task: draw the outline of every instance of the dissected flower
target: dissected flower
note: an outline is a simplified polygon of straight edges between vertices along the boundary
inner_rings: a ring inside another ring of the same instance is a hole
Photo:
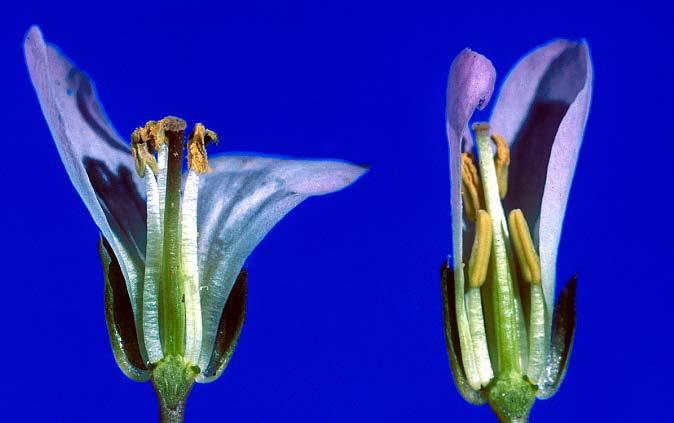
[[[592,68],[587,44],[556,40],[531,52],[516,65],[505,81],[488,123],[468,124],[475,109],[484,109],[492,96],[496,76],[491,61],[467,48],[455,58],[450,71],[447,98],[447,133],[450,147],[453,259],[442,272],[446,336],[452,369],[457,387],[466,400],[477,405],[488,402],[502,421],[526,421],[535,398],[548,398],[556,392],[566,371],[575,327],[575,277],[570,280],[554,307],[556,257],[565,208],[590,105],[592,82]]]
[[[194,381],[207,382],[217,379],[227,364],[238,338],[245,311],[246,273],[242,268],[246,258],[272,227],[289,211],[309,196],[335,192],[351,184],[365,172],[365,168],[334,160],[300,160],[235,154],[207,157],[207,145],[217,141],[217,134],[196,123],[185,142],[186,123],[175,116],[149,122],[132,133],[130,148],[115,132],[99,104],[91,81],[54,47],[46,44],[38,28],[34,27],[27,34],[24,46],[27,65],[44,114],[70,178],[102,233],[99,246],[105,274],[106,315],[110,337],[116,360],[126,375],[137,381],[152,380],[162,403],[162,419],[179,419],[185,399]],[[183,156],[186,151],[188,170],[183,174]]]

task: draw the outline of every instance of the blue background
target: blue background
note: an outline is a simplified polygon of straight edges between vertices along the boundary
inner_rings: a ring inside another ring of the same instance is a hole
[[[219,150],[242,150],[310,157],[333,157],[371,165],[371,173],[341,193],[306,200],[271,232],[250,258],[248,315],[238,348],[222,378],[213,384],[196,386],[188,402],[187,422],[494,421],[488,408],[465,404],[453,386],[444,343],[438,267],[450,249],[449,188],[444,112],[447,73],[453,56],[467,45],[489,56],[501,80],[516,60],[532,48],[558,36],[589,39],[595,70],[594,98],[567,212],[558,265],[559,284],[578,272],[578,330],[570,368],[560,392],[551,400],[536,402],[532,421],[672,421],[674,251],[671,208],[674,152],[671,126],[673,83],[671,11],[654,4],[594,6],[589,2],[506,4],[488,2],[376,4],[349,1],[281,4],[254,1],[214,5],[205,3],[23,2],[3,6],[0,80],[3,151],[0,229],[3,237],[0,320],[0,421],[156,421],[156,404],[151,385],[128,381],[115,365],[104,326],[102,274],[96,246],[98,232],[62,167],[23,63],[22,39],[30,24],[40,24],[47,40],[56,44],[95,80],[102,103],[121,135],[150,119],[174,113],[190,122],[201,121],[222,135]]]

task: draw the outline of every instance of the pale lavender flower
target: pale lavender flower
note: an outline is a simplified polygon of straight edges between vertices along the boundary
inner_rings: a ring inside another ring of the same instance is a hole
[[[489,403],[502,421],[526,421],[535,398],[549,398],[558,388],[566,370],[575,326],[575,277],[567,286],[554,309],[556,256],[565,208],[589,110],[592,87],[592,67],[587,43],[556,40],[532,51],[517,64],[505,80],[488,122],[473,125],[475,143],[468,125],[474,111],[485,107],[492,97],[496,74],[491,62],[481,55],[466,48],[455,58],[450,71],[447,96],[447,133],[450,151],[453,252],[452,269],[443,268],[446,335],[455,382],[465,399],[474,404]]]
[[[192,381],[209,382],[220,376],[234,349],[243,320],[245,301],[245,274],[241,268],[253,249],[283,216],[308,197],[335,192],[353,183],[366,171],[363,167],[332,160],[300,160],[249,155],[227,154],[206,159],[205,146],[218,137],[198,123],[190,136],[187,151],[189,170],[181,177],[185,122],[174,117],[151,123],[133,133],[134,157],[129,146],[114,130],[98,101],[92,82],[52,45],[46,44],[39,29],[33,26],[26,35],[24,47],[27,66],[44,114],[67,172],[102,234],[100,248],[106,279],[106,314],[111,342],[117,362],[126,375],[137,381],[152,379],[162,402],[162,420],[179,421]]]

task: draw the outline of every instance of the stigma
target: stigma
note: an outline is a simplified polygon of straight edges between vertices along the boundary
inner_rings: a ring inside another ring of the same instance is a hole
[[[217,142],[217,134],[200,123],[196,124],[185,142],[185,121],[175,117],[167,117],[158,121],[149,121],[144,126],[133,131],[131,138],[131,148],[137,172],[145,181],[147,202],[147,228],[142,318],[143,322],[143,337],[150,364],[158,362],[168,356],[182,357],[187,363],[196,364],[201,353],[202,329],[197,248],[198,243],[197,218],[199,176],[209,170],[206,148],[209,143]],[[181,193],[183,160],[185,149],[188,170]]]

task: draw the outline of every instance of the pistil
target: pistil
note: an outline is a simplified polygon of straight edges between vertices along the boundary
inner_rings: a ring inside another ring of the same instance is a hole
[[[499,368],[501,372],[513,371],[521,372],[520,362],[519,327],[517,312],[514,302],[515,298],[514,288],[510,272],[507,248],[508,236],[504,213],[500,200],[500,194],[498,180],[495,168],[488,123],[478,123],[472,126],[476,136],[480,172],[486,207],[492,221],[493,242],[491,258],[492,266],[493,284],[491,288],[494,313]]]
[[[161,284],[159,291],[160,317],[160,331],[164,355],[183,355],[185,346],[185,317],[184,290],[181,272],[181,234],[180,229],[181,177],[184,140],[185,121],[172,117],[167,117],[161,121],[163,132],[166,138],[168,148],[167,153],[166,191],[164,213],[164,227],[163,260]]]

